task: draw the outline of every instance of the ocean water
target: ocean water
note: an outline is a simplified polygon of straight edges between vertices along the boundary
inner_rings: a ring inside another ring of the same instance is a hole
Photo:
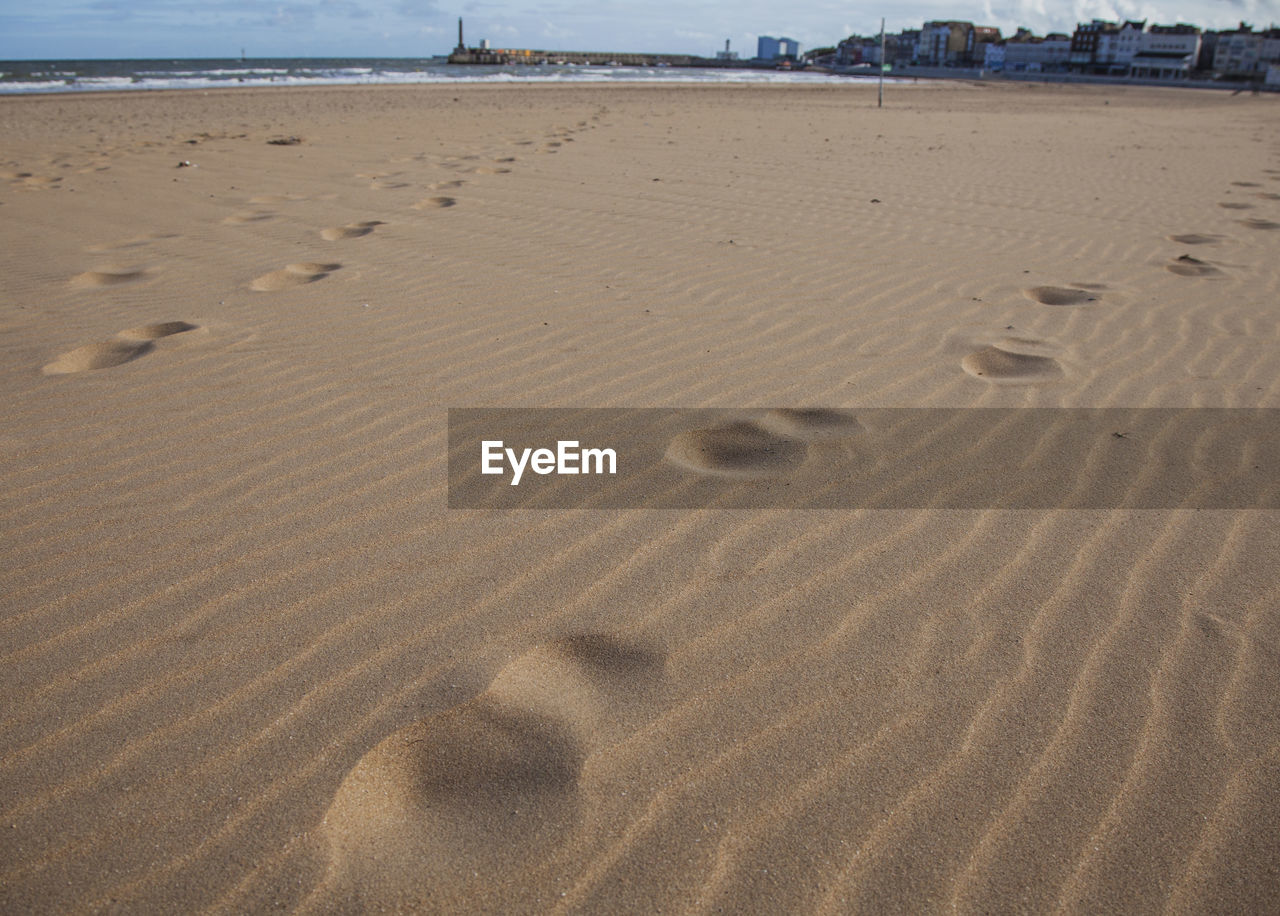
[[[438,58],[364,59],[360,58],[113,60],[62,61],[0,61],[0,94],[138,90],[231,88],[240,86],[437,83],[442,82],[571,82],[652,81],[695,83],[850,83],[857,78],[816,72],[745,69],[548,65],[495,66],[451,65]]]

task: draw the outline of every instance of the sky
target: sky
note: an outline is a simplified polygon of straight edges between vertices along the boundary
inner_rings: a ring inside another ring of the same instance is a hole
[[[494,47],[714,55],[729,38],[733,50],[753,57],[758,35],[786,36],[798,40],[804,49],[834,44],[850,34],[876,34],[883,14],[889,32],[916,27],[930,19],[957,19],[1000,28],[1006,35],[1023,25],[1038,33],[1073,30],[1077,21],[1143,19],[1155,24],[1191,23],[1206,28],[1228,28],[1243,20],[1261,29],[1280,22],[1280,0],[903,0],[878,6],[861,0],[732,0],[282,0],[0,0],[0,59],[193,58],[239,57],[242,47],[247,57],[422,57],[447,53],[457,42],[457,18],[462,15],[469,46],[487,38]]]

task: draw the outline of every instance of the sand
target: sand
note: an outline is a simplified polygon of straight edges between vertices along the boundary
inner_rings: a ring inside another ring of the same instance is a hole
[[[773,430],[737,426],[670,446],[690,474],[722,470],[762,443],[878,407],[1280,407],[1280,159],[1277,99],[1194,91],[927,83],[890,87],[879,111],[874,87],[446,86],[261,90],[0,98],[0,397],[4,401],[0,659],[0,908],[7,912],[485,911],[490,912],[1264,912],[1280,900],[1280,525],[1274,510],[447,510],[447,408],[492,406],[785,408]]]

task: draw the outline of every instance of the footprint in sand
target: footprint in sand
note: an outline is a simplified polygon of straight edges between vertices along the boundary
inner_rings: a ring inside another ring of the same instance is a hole
[[[1280,194],[1269,192],[1256,192],[1253,196],[1260,199],[1269,200],[1280,200]]]
[[[321,237],[329,241],[335,241],[362,237],[371,234],[376,226],[384,225],[380,220],[367,221],[351,223],[344,226],[324,228],[320,233]]]
[[[466,184],[466,179],[456,179],[432,183],[427,185],[427,189],[432,191],[439,190],[447,190],[460,188]]]
[[[567,637],[529,651],[502,668],[484,692],[461,706],[401,728],[364,755],[340,785],[321,825],[332,855],[328,880],[360,892],[364,906],[394,905],[444,885],[483,883],[552,851],[574,830],[587,800],[583,792],[584,765],[600,743],[615,741],[653,713],[652,693],[660,686],[666,658],[661,651],[594,632]]]
[[[182,321],[170,321],[136,327],[119,333],[114,338],[79,347],[61,355],[52,362],[41,368],[45,375],[68,374],[114,367],[130,361],[151,351],[154,347],[154,340],[193,330],[198,326]]]
[[[1234,181],[1230,183],[1236,187],[1252,188],[1261,187],[1262,185],[1256,182],[1242,181]]]
[[[197,329],[198,326],[184,321],[176,320],[139,326],[120,332],[118,336],[122,338],[142,340],[154,340]]]
[[[1232,210],[1242,210],[1253,209],[1253,205],[1248,203],[1240,202],[1219,202],[1218,205],[1220,208]]]
[[[844,438],[857,434],[864,429],[854,416],[842,411],[826,408],[781,408],[768,411],[760,421],[760,426],[781,436],[805,440],[818,440]]]
[[[395,190],[407,188],[411,186],[409,182],[390,180],[379,180],[371,182],[369,187],[373,190]]]
[[[130,267],[110,266],[78,274],[69,281],[72,286],[83,288],[98,288],[125,284],[141,280],[147,276],[147,271],[139,267]]]
[[[21,181],[19,185],[22,189],[36,191],[57,189],[63,179],[59,176],[49,176],[27,175]]]
[[[708,475],[747,478],[774,476],[799,466],[805,459],[808,450],[804,443],[787,435],[780,435],[757,423],[743,421],[712,428],[691,430],[674,437],[664,454],[667,460],[685,469]]]
[[[1165,265],[1167,270],[1177,275],[1189,277],[1202,277],[1219,276],[1223,273],[1217,268],[1206,262],[1185,254]]]
[[[262,211],[243,211],[224,218],[222,222],[226,224],[237,225],[269,220],[274,218],[275,214],[270,212]]]
[[[277,204],[299,201],[307,199],[304,195],[288,194],[267,194],[250,197],[248,202],[251,204]]]
[[[283,268],[258,277],[251,282],[250,288],[256,291],[278,291],[303,285],[325,278],[330,272],[340,269],[341,265],[336,263],[303,262],[290,264]]]
[[[1209,234],[1181,234],[1165,236],[1169,240],[1179,244],[1190,245],[1207,245],[1216,244],[1223,240],[1224,236]]]
[[[1238,221],[1241,225],[1251,229],[1260,230],[1271,230],[1280,229],[1280,224],[1269,220],[1256,218],[1250,218]]]
[[[1069,306],[1080,305],[1095,301],[1100,297],[1086,289],[1066,287],[1040,286],[1022,290],[1025,296],[1042,304],[1054,306]]]
[[[458,203],[455,198],[447,196],[437,196],[421,200],[411,206],[419,210],[448,208],[454,206]]]
[[[1005,338],[997,343],[969,354],[962,359],[961,366],[965,372],[984,381],[995,384],[1032,384],[1049,382],[1061,377],[1064,372],[1057,360],[1049,356],[1024,351],[1038,348],[1040,342],[1021,338]]]
[[[86,250],[93,252],[104,252],[144,247],[156,241],[178,238],[176,233],[152,233],[137,236],[116,242],[106,243],[90,246]]]

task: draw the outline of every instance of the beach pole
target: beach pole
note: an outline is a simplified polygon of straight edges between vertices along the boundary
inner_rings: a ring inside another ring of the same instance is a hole
[[[885,21],[882,16],[880,35],[880,46],[881,58],[880,63],[878,101],[878,108],[883,108],[883,93],[885,57]]]

